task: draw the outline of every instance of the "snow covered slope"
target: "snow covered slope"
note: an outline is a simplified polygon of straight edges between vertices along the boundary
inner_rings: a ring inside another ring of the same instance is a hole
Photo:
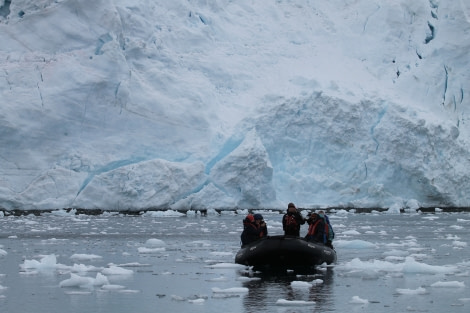
[[[386,207],[418,202],[422,206],[469,206],[470,124],[467,119],[470,95],[470,2],[463,0],[370,1],[366,0],[292,1],[112,0],[83,1],[59,0],[2,0],[0,6],[0,208],[41,209],[71,207],[113,209],[178,208],[282,208],[291,201],[303,207],[326,206]]]

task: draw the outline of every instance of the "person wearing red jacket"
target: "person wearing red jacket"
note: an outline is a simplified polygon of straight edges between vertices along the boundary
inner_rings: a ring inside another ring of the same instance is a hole
[[[307,220],[308,225],[309,223],[309,228],[307,234],[304,238],[308,241],[316,242],[325,244],[324,243],[325,231],[325,223],[323,218],[319,217],[317,213],[312,213]]]
[[[254,215],[249,213],[243,221],[244,229],[241,235],[241,240],[242,246],[243,246],[260,239],[260,235],[261,231],[259,225],[255,221]]]
[[[284,233],[286,235],[299,237],[300,235],[300,229],[301,225],[305,224],[305,220],[302,216],[297,210],[296,205],[295,207],[294,203],[290,203],[289,202],[288,207],[286,214],[284,214],[282,221]]]

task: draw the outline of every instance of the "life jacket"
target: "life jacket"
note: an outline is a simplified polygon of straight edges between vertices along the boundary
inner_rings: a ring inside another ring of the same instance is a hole
[[[299,227],[299,225],[294,215],[286,215],[285,220],[285,227],[287,232],[292,231],[297,231]]]
[[[310,224],[309,227],[307,234],[307,236],[313,236],[316,232],[318,226],[320,222],[320,219],[317,219],[315,222]]]

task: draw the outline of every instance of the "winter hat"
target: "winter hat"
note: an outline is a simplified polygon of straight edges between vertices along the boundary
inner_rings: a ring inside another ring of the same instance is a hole
[[[255,214],[254,216],[254,220],[263,220],[263,216],[260,214]]]

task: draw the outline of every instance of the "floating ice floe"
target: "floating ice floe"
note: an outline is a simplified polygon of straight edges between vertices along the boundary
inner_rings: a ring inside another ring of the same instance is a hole
[[[117,266],[111,265],[107,268],[103,269],[101,273],[105,275],[132,275],[134,272],[131,270],[122,268]]]
[[[294,300],[278,299],[276,302],[277,305],[286,306],[304,306],[313,305],[317,303],[313,301]]]
[[[205,266],[207,268],[240,268],[244,268],[245,266],[240,264],[230,263],[216,263],[218,264],[214,264]]]
[[[367,304],[370,302],[366,299],[363,299],[358,296],[353,296],[349,302],[351,304]]]
[[[65,291],[64,293],[68,295],[89,295],[93,292],[89,291],[81,291],[74,290],[70,291]]]
[[[142,263],[136,262],[132,262],[128,263],[119,264],[116,266],[123,267],[149,267],[153,265],[151,264]]]
[[[107,285],[102,285],[101,288],[103,290],[112,291],[125,289],[125,286],[114,284],[105,284]]]
[[[92,254],[74,254],[69,258],[76,261],[91,261],[99,259],[102,259],[102,257],[98,255]]]
[[[144,254],[150,254],[155,253],[167,251],[166,250],[165,248],[155,248],[139,247],[138,250],[139,253]]]
[[[249,289],[245,287],[235,287],[223,289],[217,287],[213,287],[212,290],[215,293],[226,293],[233,294],[244,293],[248,293]]]
[[[70,239],[60,239],[54,238],[51,238],[42,240],[41,239],[41,243],[46,245],[47,244],[56,244],[60,243],[64,241],[68,241]]]
[[[142,254],[149,254],[163,252],[167,250],[164,246],[167,244],[162,240],[154,238],[152,238],[147,240],[144,247],[140,247],[138,248],[138,252]]]
[[[200,298],[198,299],[189,299],[188,301],[189,303],[198,304],[204,304],[205,300],[206,299]]]
[[[417,289],[405,289],[397,288],[396,291],[398,294],[409,295],[421,295],[426,294],[426,289],[422,287],[418,287]]]
[[[261,278],[259,277],[251,277],[241,276],[236,279],[238,281],[246,282],[249,281],[261,280]]]
[[[465,287],[465,283],[464,282],[454,281],[439,281],[430,285],[431,287],[435,287],[454,288],[463,288]]]
[[[466,242],[458,241],[456,240],[455,242],[454,240],[452,244],[454,248],[463,248],[467,247],[467,243]]]
[[[290,285],[291,285],[292,288],[298,288],[302,289],[306,288],[307,289],[313,286],[312,284],[304,281],[292,281]]]
[[[33,269],[39,271],[51,271],[59,269],[69,269],[69,267],[61,264],[57,263],[57,259],[55,255],[51,254],[52,255],[46,255],[42,257],[39,261],[37,260],[24,260],[24,264],[20,264],[20,268],[24,271],[27,271]]]
[[[70,271],[75,273],[92,272],[99,272],[103,270],[103,268],[101,267],[97,267],[89,265],[79,264],[75,264],[70,267]]]
[[[70,273],[71,277],[68,279],[61,281],[59,284],[60,287],[74,287],[87,288],[91,288],[95,286],[99,286],[108,285],[109,283],[107,277],[100,273],[97,273],[96,277],[95,278],[91,277],[87,277],[76,275],[78,274]]]
[[[167,244],[162,240],[154,238],[150,238],[145,242],[145,246],[148,247],[159,247],[164,246]]]
[[[453,273],[457,271],[458,267],[453,265],[437,266],[431,265],[424,263],[417,262],[414,258],[410,257],[406,257],[403,263],[394,263],[386,261],[378,260],[361,261],[359,258],[355,258],[352,260],[343,264],[339,264],[334,268],[341,270],[355,270],[374,271],[393,272],[416,273],[438,274]]]

